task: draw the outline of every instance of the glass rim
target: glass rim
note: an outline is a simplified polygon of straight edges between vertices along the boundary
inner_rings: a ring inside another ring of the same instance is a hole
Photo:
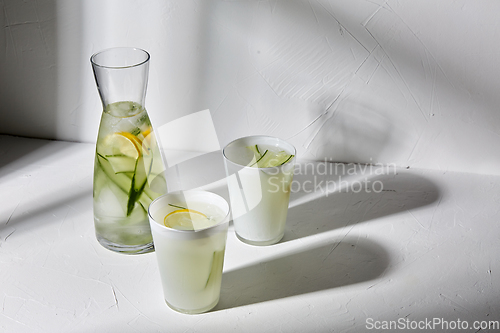
[[[225,146],[222,150],[222,154],[225,160],[230,162],[235,165],[240,166],[244,168],[250,168],[260,170],[267,170],[279,168],[287,165],[291,164],[292,161],[296,159],[296,150],[295,146],[284,140],[277,137],[266,135],[249,135],[251,136],[246,136],[238,138],[233,140],[227,144]],[[284,143],[292,148],[292,155],[295,155],[290,160],[285,163],[281,165],[269,167],[253,167],[246,165],[241,164],[233,161],[226,155],[226,149],[232,144],[238,141],[245,139],[252,139],[255,138],[261,138],[274,139]]]
[[[214,229],[229,222],[230,208],[229,204],[226,199],[219,195],[215,193],[209,191],[201,190],[179,190],[177,191],[169,192],[158,197],[151,202],[148,208],[148,217],[155,222],[158,227],[169,232],[175,232],[183,234],[195,234],[201,232],[205,232],[209,230]],[[205,228],[194,230],[181,230],[168,227],[161,223],[151,215],[151,207],[157,202],[170,195],[186,194],[190,194],[203,193],[221,199],[226,203],[227,207],[227,213],[224,209],[225,214],[223,219],[219,222],[211,226]]]
[[[101,68],[114,69],[123,69],[137,67],[142,65],[146,63],[150,60],[150,53],[145,50],[140,48],[134,47],[113,47],[105,49],[104,49],[97,52],[93,54],[90,58],[91,64]],[[100,55],[104,53],[112,51],[116,51],[117,50],[125,50],[138,51],[144,54],[145,55],[145,59],[136,63],[130,65],[120,66],[110,66],[101,64],[97,62],[95,58]]]

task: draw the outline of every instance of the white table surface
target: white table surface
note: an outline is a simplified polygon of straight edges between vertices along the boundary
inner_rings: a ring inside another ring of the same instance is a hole
[[[318,162],[307,172],[298,172],[295,177],[285,237],[279,244],[265,247],[248,246],[236,238],[231,224],[228,236],[220,303],[213,311],[198,315],[186,315],[173,312],[163,301],[155,254],[133,255],[117,254],[102,247],[95,239],[92,209],[92,181],[94,148],[92,144],[60,142],[0,136],[0,332],[346,332],[383,331],[383,326],[396,323],[407,332],[412,326],[433,323],[437,332],[447,326],[466,325],[475,333],[474,325],[498,324],[500,317],[500,177],[433,170],[400,169],[396,170],[374,169],[362,172],[362,168],[336,164],[338,172],[322,175],[325,162]],[[181,178],[185,187],[203,186],[228,198],[223,180],[224,168],[219,154],[209,154],[182,165]],[[384,191],[359,191],[359,184],[376,184]],[[327,179],[331,190],[337,185],[337,191],[325,195]]]

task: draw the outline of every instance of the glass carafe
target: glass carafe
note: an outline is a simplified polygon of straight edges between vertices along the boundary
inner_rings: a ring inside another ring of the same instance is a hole
[[[157,197],[166,192],[166,184],[164,176],[164,166],[150,120],[144,104],[147,87],[150,55],[146,51],[135,48],[111,48],[95,54],[90,58],[103,109],[96,145],[94,168],[93,198],[94,221],[97,240],[106,248],[117,252],[135,254],[149,252],[154,250],[147,212],[150,203]]]

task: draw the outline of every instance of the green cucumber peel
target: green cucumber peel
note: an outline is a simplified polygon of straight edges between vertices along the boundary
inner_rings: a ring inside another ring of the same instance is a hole
[[[141,132],[140,128],[136,127],[134,130],[130,131],[130,134],[134,135],[135,136],[136,136],[141,133]]]
[[[135,173],[130,177],[130,173],[114,173],[111,166],[106,158],[101,155],[102,154],[97,153],[97,161],[100,168],[108,178],[112,182],[116,185],[126,194],[130,196],[130,192],[124,185],[122,181],[118,181],[123,177],[130,178],[134,178]],[[145,199],[141,194],[137,198],[141,204],[142,208],[148,207],[151,200],[147,194]],[[108,167],[104,166],[103,163],[107,163]],[[147,209],[144,210],[147,212]],[[103,161],[99,160],[102,159]],[[132,184],[133,187],[133,181]],[[133,209],[133,204],[132,207]]]
[[[250,165],[251,168],[253,166],[263,159],[266,154],[267,154],[268,150],[266,150],[257,161]]]
[[[147,176],[143,179],[142,183],[136,183],[138,178],[137,176],[139,163],[143,163],[143,159],[142,156],[137,159],[135,168],[131,183],[131,186],[129,192],[129,196],[127,206],[127,216],[129,216],[132,212],[134,208],[134,206],[136,202],[140,197],[144,189],[147,182]]]
[[[220,251],[214,251],[212,259],[211,269],[206,283],[205,288],[207,288],[210,283],[214,278],[214,277],[218,272],[219,265],[223,265],[224,255],[224,250]]]
[[[187,208],[180,206],[168,203],[170,204],[167,205],[174,207],[182,209],[187,209]]]
[[[294,155],[290,155],[284,162],[280,164],[280,166],[285,164],[289,161],[294,157]]]
[[[108,159],[104,156],[101,154],[97,152],[96,153],[97,155],[107,161]]]

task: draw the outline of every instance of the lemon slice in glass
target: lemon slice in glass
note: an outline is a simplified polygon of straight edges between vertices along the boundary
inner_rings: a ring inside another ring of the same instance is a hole
[[[148,127],[148,128],[140,133],[140,135],[143,139],[142,140],[142,151],[145,155],[149,155],[152,149],[152,144],[156,144],[154,138],[152,141],[153,135],[153,134],[151,126]]]
[[[130,133],[126,132],[118,132],[108,135],[103,141],[103,145],[107,156],[112,156],[121,155],[129,157],[136,159],[141,155],[142,143],[140,139],[134,135]]]
[[[181,210],[176,210],[166,215],[164,219],[164,225],[170,228],[180,230],[197,230],[204,229],[213,225],[213,221],[209,219],[206,215],[198,211],[190,209],[179,209]]]

